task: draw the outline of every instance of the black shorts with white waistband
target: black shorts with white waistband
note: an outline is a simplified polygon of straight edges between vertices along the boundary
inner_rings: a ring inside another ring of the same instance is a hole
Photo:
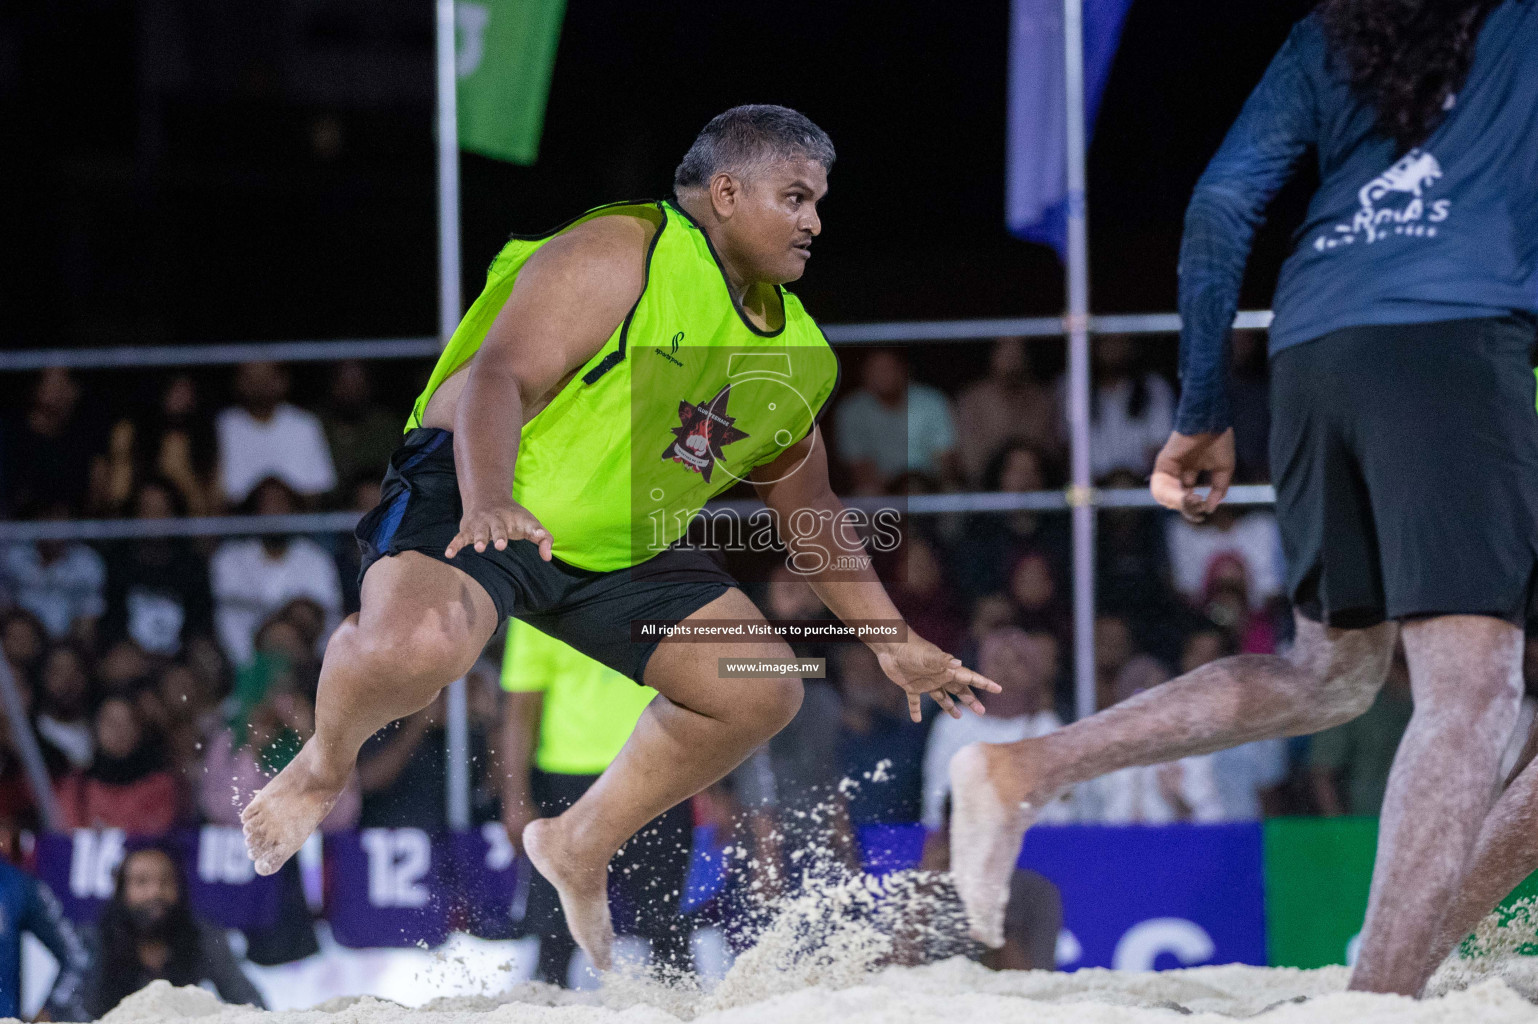
[[[393,456],[383,483],[380,503],[362,518],[355,532],[363,554],[359,582],[378,559],[413,550],[464,571],[489,594],[500,617],[516,617],[640,683],[658,641],[633,642],[630,622],[640,619],[676,620],[685,618],[738,584],[712,556],[698,549],[671,548],[631,568],[605,572],[582,569],[557,559],[545,562],[532,542],[514,541],[504,551],[463,549],[451,560],[443,552],[457,532],[463,512],[454,461],[452,434],[442,429],[420,428],[409,431],[402,446]]]
[[[1486,615],[1523,625],[1530,615],[1538,557],[1538,421],[1531,357],[1536,332],[1532,321],[1515,316],[1344,329],[1279,352],[1271,361],[1272,430],[1270,455],[1291,600],[1304,616],[1330,625],[1356,629],[1385,621],[1451,614]]]

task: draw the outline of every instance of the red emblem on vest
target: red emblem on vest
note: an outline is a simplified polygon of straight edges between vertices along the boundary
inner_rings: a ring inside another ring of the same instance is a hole
[[[662,454],[661,459],[674,461],[700,474],[705,482],[710,482],[715,463],[725,457],[722,450],[725,445],[747,438],[748,434],[734,426],[735,418],[727,414],[727,410],[731,384],[726,384],[709,402],[698,404],[681,401],[679,408],[680,426],[670,429],[676,438]]]

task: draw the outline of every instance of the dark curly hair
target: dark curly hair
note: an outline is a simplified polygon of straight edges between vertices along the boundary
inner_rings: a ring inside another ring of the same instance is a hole
[[[116,871],[114,894],[105,906],[98,924],[98,960],[90,975],[85,996],[86,1009],[96,1017],[102,1016],[150,979],[139,955],[140,932],[126,898],[128,865],[133,858],[147,854],[163,855],[170,863],[176,880],[177,900],[157,929],[159,938],[169,947],[169,957],[160,974],[176,986],[196,985],[203,979],[200,931],[188,905],[186,884],[178,857],[171,847],[150,843],[131,846]]]
[[[1472,64],[1477,37],[1486,17],[1503,0],[1324,0],[1317,9],[1334,59],[1340,62],[1354,90],[1378,112],[1377,129],[1406,150],[1423,143],[1443,117],[1448,99],[1461,89]]]

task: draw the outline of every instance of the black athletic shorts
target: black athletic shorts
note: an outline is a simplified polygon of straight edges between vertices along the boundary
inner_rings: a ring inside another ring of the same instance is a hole
[[[383,483],[380,504],[363,517],[355,531],[362,553],[359,581],[378,558],[414,550],[466,572],[488,592],[500,617],[516,617],[640,683],[658,641],[632,642],[631,621],[638,619],[682,620],[737,584],[710,555],[697,549],[671,548],[634,567],[607,572],[585,570],[556,559],[545,563],[534,544],[524,540],[510,542],[504,551],[463,549],[450,561],[443,553],[458,531],[463,511],[455,468],[451,431],[420,427],[407,433],[403,446],[394,453]]]
[[[1291,600],[1306,617],[1339,627],[1362,628],[1383,621],[1446,614],[1488,614],[1522,626],[1528,616],[1538,556],[1538,417],[1531,354],[1536,334],[1532,322],[1515,317],[1348,328],[1282,351],[1271,362],[1272,427],[1270,453]]]

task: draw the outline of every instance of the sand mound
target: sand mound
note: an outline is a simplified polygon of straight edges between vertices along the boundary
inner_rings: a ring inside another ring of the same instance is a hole
[[[1304,970],[1233,965],[1147,973],[1086,969],[1075,973],[991,971],[959,955],[922,966],[888,966],[921,953],[932,959],[953,952],[960,931],[955,900],[939,876],[901,871],[881,878],[808,872],[797,893],[764,906],[756,940],[715,988],[706,992],[691,980],[665,985],[637,971],[611,971],[598,991],[572,992],[530,981],[513,986],[501,995],[440,999],[416,1010],[371,997],[339,999],[305,1011],[273,1012],[226,1006],[202,990],[155,983],[127,999],[104,1019],[104,1024],[156,1024],[196,1018],[199,1024],[772,1024],[924,1024],[958,1021],[981,1024],[1136,1024],[1261,1020],[1268,1024],[1538,1024],[1538,958],[1518,955],[1538,934],[1538,911],[1531,903],[1484,922],[1463,953],[1439,970],[1426,1000],[1345,992],[1349,972],[1343,967]]]
[[[1343,992],[1348,972],[1341,967],[1309,971],[1232,966],[1137,974],[1092,969],[1070,974],[989,971],[969,961],[959,958],[921,967],[883,969],[848,987],[814,986],[784,990],[753,1003],[705,1010],[692,1018],[698,1024],[925,1024],[960,1020],[1004,1024],[1166,1024],[1179,1020],[1212,1024],[1246,1018],[1277,1024],[1538,1024],[1538,1009],[1498,977],[1488,978],[1466,989],[1422,1001]],[[674,992],[659,1005],[638,999],[635,987],[573,994],[530,982],[496,999],[453,1000],[414,1010],[372,998],[336,1000],[322,1008],[279,1014],[223,1005],[205,991],[157,982],[131,997],[103,1020],[112,1024],[148,1024],[196,1018],[200,1024],[673,1024],[691,1015]]]
[[[175,987],[164,981],[157,981],[125,999],[102,1020],[120,1024],[134,1024],[138,1022],[203,1017],[220,1014],[230,1009],[212,994],[196,987]]]

